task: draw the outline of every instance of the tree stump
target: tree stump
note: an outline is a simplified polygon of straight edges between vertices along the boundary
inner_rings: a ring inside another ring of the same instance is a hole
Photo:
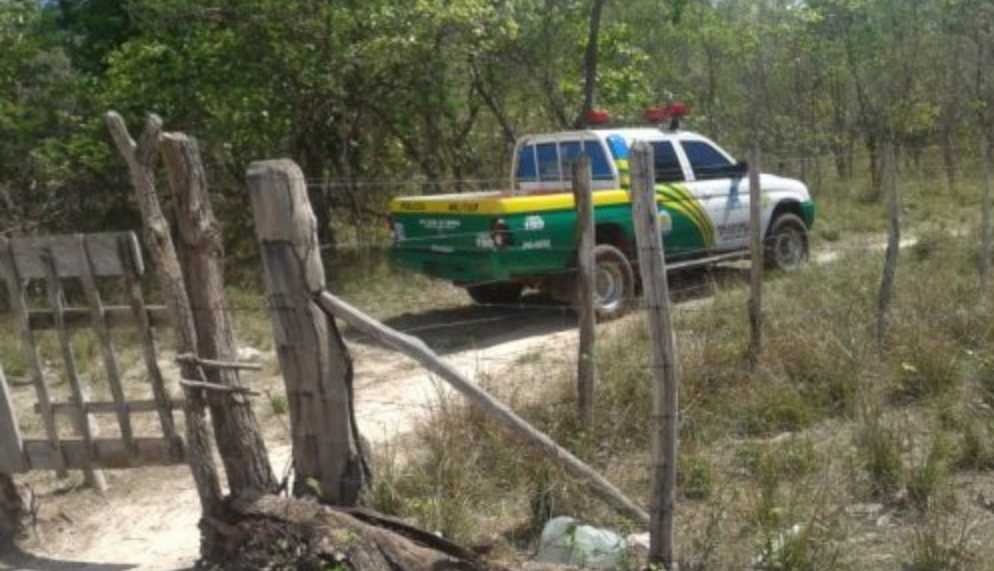
[[[223,538],[203,563],[222,566],[226,569],[295,569],[308,570],[339,569],[356,571],[499,571],[477,559],[472,553],[430,533],[412,528],[399,521],[364,510],[336,509],[308,499],[287,498],[269,495],[254,499],[238,498],[227,501],[224,519],[211,518],[206,521]]]

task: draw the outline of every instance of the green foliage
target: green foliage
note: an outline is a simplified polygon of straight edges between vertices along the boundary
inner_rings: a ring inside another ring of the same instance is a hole
[[[870,480],[871,494],[876,497],[886,498],[898,491],[902,485],[904,473],[899,432],[886,425],[881,418],[879,410],[872,410],[867,412],[861,422],[855,440],[858,451]]]
[[[964,571],[974,568],[974,557],[970,548],[970,536],[968,524],[957,526],[950,517],[931,516],[913,530],[910,540],[910,559],[905,568],[909,571]]]
[[[935,433],[928,451],[927,455],[918,462],[911,465],[907,485],[908,497],[913,507],[923,512],[928,510],[935,502],[948,474],[949,444],[941,431]]]

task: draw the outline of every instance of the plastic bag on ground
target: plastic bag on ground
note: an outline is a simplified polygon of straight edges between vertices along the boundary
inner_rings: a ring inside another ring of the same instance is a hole
[[[537,561],[573,565],[586,569],[601,570],[606,571],[614,569],[620,564],[625,555],[626,545],[624,538],[614,532],[579,523],[571,517],[561,516],[548,521],[544,527],[541,536]]]

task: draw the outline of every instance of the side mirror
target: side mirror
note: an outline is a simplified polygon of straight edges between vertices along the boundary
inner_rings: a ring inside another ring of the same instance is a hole
[[[741,178],[747,176],[749,172],[750,167],[747,161],[741,161],[736,163],[729,168],[730,175],[734,178]]]

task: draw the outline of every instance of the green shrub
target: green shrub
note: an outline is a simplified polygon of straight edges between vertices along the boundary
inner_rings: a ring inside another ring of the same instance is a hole
[[[695,454],[680,454],[677,475],[677,488],[687,499],[696,500],[706,500],[711,496],[713,485],[712,467],[708,460],[701,455]]]
[[[855,443],[865,469],[870,479],[872,495],[878,497],[888,496],[899,490],[902,483],[903,467],[899,435],[896,431],[884,425],[878,411],[874,410],[864,417],[856,435]]]
[[[911,466],[907,484],[908,497],[913,507],[923,512],[930,508],[945,481],[948,469],[948,462],[949,448],[945,437],[942,432],[937,432],[934,436],[927,454],[921,461]]]
[[[986,429],[975,419],[968,419],[963,424],[963,437],[958,456],[955,463],[957,468],[968,470],[983,470],[994,469],[994,454],[989,443],[991,438],[991,431]]]
[[[909,550],[910,558],[905,568],[908,571],[965,571],[972,568],[974,558],[969,549],[969,535],[967,526],[955,531],[949,521],[933,517],[928,519],[922,524],[915,528],[911,535]]]
[[[959,365],[959,350],[955,343],[933,332],[931,335],[919,331],[903,346],[896,370],[897,389],[896,396],[912,400],[928,398],[940,396],[958,387],[961,381],[961,373]]]
[[[274,415],[282,416],[288,413],[288,400],[286,394],[270,394],[269,398],[271,410]]]
[[[742,433],[749,435],[765,435],[783,432],[792,432],[808,427],[816,416],[809,401],[803,397],[795,387],[767,382],[762,382],[747,396],[750,400],[744,404],[741,425]]]

